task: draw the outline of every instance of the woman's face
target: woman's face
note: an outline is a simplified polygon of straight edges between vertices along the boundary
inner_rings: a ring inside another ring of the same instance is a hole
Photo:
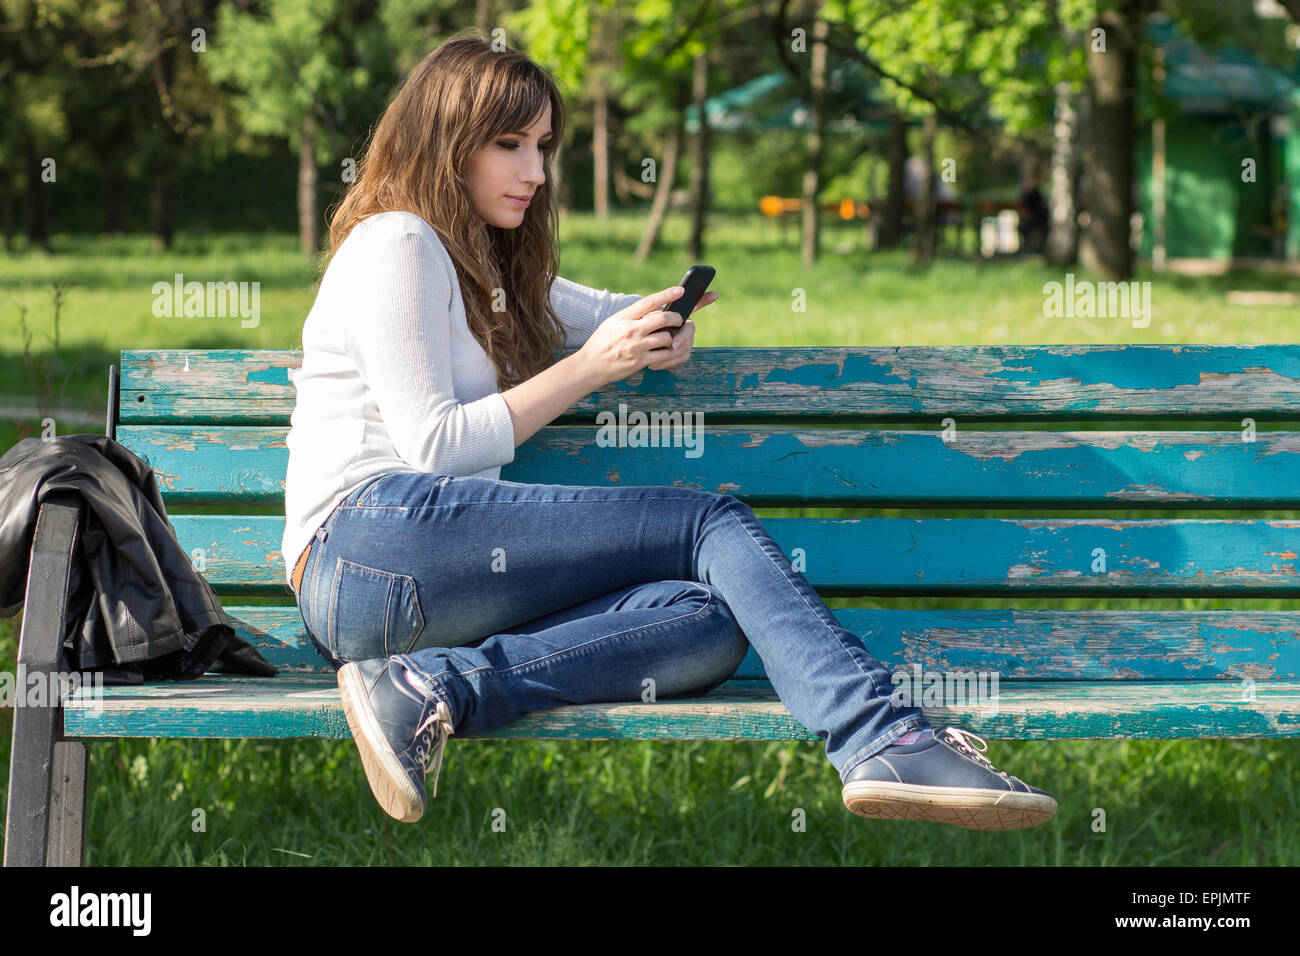
[[[526,130],[501,135],[476,152],[468,166],[468,178],[471,201],[478,215],[488,223],[504,229],[515,229],[523,222],[527,207],[509,197],[530,198],[545,181],[544,148],[551,142],[551,106],[548,102],[539,118]]]

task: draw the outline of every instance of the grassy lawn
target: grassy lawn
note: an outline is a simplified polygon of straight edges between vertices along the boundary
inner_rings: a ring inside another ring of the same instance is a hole
[[[1289,740],[989,742],[994,764],[1056,795],[1061,809],[1050,824],[1025,832],[980,834],[934,824],[867,821],[850,815],[840,803],[838,779],[819,742],[457,741],[448,744],[437,797],[421,823],[409,827],[389,821],[371,797],[352,741],[120,741],[91,746],[87,861],[88,865],[499,864],[702,864],[1294,865],[1300,861],[1300,827],[1290,810],[1300,802],[1300,742]],[[1121,318],[1047,318],[1043,284],[1064,281],[1064,271],[1038,262],[943,259],[926,273],[912,271],[904,253],[866,254],[854,248],[856,233],[827,228],[822,261],[808,270],[762,221],[717,217],[702,260],[717,267],[719,300],[698,317],[697,345],[925,345],[1088,343],[1262,343],[1295,341],[1300,306],[1241,307],[1225,301],[1231,289],[1279,290],[1295,280],[1268,274],[1207,278],[1138,276],[1151,282],[1152,323],[1141,330]],[[153,254],[146,237],[54,237],[55,254],[0,257],[0,395],[31,394],[18,326],[24,308],[38,357],[48,357],[53,324],[51,281],[71,282],[60,317],[61,371],[70,381],[56,404],[103,416],[107,369],[122,348],[298,348],[302,321],[313,302],[313,274],[291,235],[181,236],[171,254]],[[684,270],[685,217],[672,220],[662,250],[643,264],[631,259],[642,220],[571,216],[563,221],[561,274],[592,287],[647,294],[677,282]],[[152,285],[180,273],[189,281],[259,281],[261,321],[243,329],[239,319],[154,318]],[[831,599],[827,604],[890,607],[1005,606],[1031,607],[1288,608],[1285,601],[867,599]],[[38,421],[0,416],[0,450],[35,431]],[[17,618],[0,621],[0,669],[14,670]],[[1110,516],[1217,517],[1218,512],[1115,511]],[[11,720],[0,718],[0,766],[8,772]],[[909,516],[908,511],[860,509],[839,514]],[[759,517],[826,512],[759,509]],[[1097,808],[1106,811],[1105,832],[1092,829]],[[199,808],[207,819],[202,833],[191,827]],[[1097,512],[1055,511],[1050,516],[1098,516]],[[1300,517],[1297,512],[1260,512],[1259,517]],[[59,424],[62,433],[103,429]],[[791,827],[800,808],[807,826]]]

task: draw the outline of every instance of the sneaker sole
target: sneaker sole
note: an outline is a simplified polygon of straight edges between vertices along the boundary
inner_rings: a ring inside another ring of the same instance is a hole
[[[345,717],[359,752],[367,780],[374,796],[385,813],[401,822],[412,823],[422,818],[424,803],[383,733],[369,700],[358,668],[352,663],[346,663],[337,674]]]
[[[989,831],[1020,829],[1041,825],[1053,817],[1057,809],[1057,802],[1050,796],[1019,792],[998,792],[975,788],[939,788],[882,781],[878,782],[856,782],[843,785],[842,800],[849,811],[866,818],[900,820],[925,820],[953,825],[967,829]]]

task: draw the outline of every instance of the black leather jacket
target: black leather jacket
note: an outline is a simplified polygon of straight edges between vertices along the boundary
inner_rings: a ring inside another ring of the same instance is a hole
[[[65,666],[74,670],[103,670],[105,683],[134,683],[144,680],[197,678],[218,660],[229,671],[271,677],[278,672],[250,644],[236,635],[211,585],[196,571],[168,519],[153,469],[110,437],[78,433],[45,440],[33,436],[18,442],[0,458],[0,616],[14,616],[23,602],[35,526],[41,502],[53,491],[71,491],[81,495],[83,506],[79,554],[72,566],[64,641]]]

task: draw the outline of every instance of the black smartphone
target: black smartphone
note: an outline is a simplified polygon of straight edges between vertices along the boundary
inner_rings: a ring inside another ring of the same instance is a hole
[[[684,288],[683,294],[676,300],[665,306],[663,310],[675,312],[684,319],[689,318],[716,274],[716,270],[710,266],[697,264],[689,268],[679,284]],[[677,325],[664,327],[669,329],[681,327]]]

